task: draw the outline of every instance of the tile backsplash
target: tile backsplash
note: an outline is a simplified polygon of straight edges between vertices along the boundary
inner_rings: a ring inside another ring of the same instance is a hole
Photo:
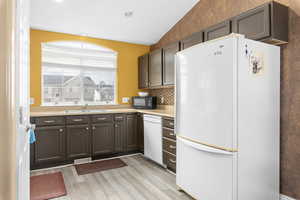
[[[149,90],[149,94],[152,96],[157,96],[158,98],[158,105],[174,105],[174,103],[175,93],[174,88],[161,88],[157,89],[153,89]]]

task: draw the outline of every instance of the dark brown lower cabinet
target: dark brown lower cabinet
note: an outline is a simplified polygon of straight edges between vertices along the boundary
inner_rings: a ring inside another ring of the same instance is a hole
[[[126,128],[125,120],[123,121],[121,121],[115,122],[115,126],[114,130],[115,134],[115,139],[114,152],[116,153],[120,153],[125,152],[125,148]]]
[[[114,133],[114,124],[112,123],[104,123],[100,124],[93,124],[92,127],[92,154],[93,156],[97,156],[101,155],[110,154],[114,153],[114,142],[115,138]]]
[[[67,158],[72,160],[91,156],[91,140],[89,126],[88,124],[84,125],[68,125],[67,128]]]
[[[141,113],[139,116],[135,113],[125,114],[120,113],[118,114],[105,114],[86,116],[65,116],[53,117],[31,118],[31,123],[35,123],[38,125],[36,129],[36,135],[37,141],[30,146],[30,164],[32,169],[56,166],[62,164],[72,163],[76,159],[90,157],[94,158],[101,157],[108,157],[127,154],[143,150],[143,119]],[[52,125],[45,126],[48,121]]]
[[[134,151],[139,149],[138,137],[137,130],[137,115],[135,114],[128,114],[126,118],[126,127],[127,129],[126,134],[126,139],[127,143],[126,148],[127,151]]]
[[[144,152],[144,129],[143,118],[143,114],[139,113],[137,115],[137,129],[138,137],[137,135],[138,139],[139,149],[141,152]]]
[[[176,155],[174,155],[168,152],[164,151],[163,154],[163,161],[165,165],[166,163],[167,168],[174,172],[175,174],[176,172]]]
[[[35,159],[34,160],[35,164],[39,165],[40,164],[45,164],[59,162],[64,161],[66,157],[66,134],[65,127],[63,126],[51,126],[47,127],[40,127],[36,128],[35,132],[36,134],[36,141],[34,147],[34,155]]]
[[[163,118],[163,139],[162,137],[163,143],[163,162],[169,170],[174,171],[172,172],[176,173],[176,137],[174,133],[174,119],[172,118]]]

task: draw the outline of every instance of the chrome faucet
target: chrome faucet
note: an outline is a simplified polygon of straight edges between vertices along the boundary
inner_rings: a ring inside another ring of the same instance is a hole
[[[87,110],[88,108],[88,104],[85,104],[83,107],[84,110]]]

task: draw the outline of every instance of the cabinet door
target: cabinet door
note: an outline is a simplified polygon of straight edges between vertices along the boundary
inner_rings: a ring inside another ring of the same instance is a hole
[[[92,127],[92,152],[93,156],[100,155],[110,154],[113,153],[114,149],[114,124],[112,123],[104,123],[102,124],[94,124]]]
[[[139,150],[143,152],[144,152],[144,132],[143,119],[143,115],[139,113],[137,116],[137,128],[138,138]]]
[[[216,25],[209,28],[204,31],[204,37],[205,41],[211,40],[214,39],[225,36],[231,33],[231,21],[229,20],[226,21]]]
[[[147,55],[140,56],[138,59],[138,70],[139,80],[138,85],[140,90],[141,89],[148,88],[149,84],[148,70],[149,68],[149,54],[145,54]]]
[[[233,32],[242,34],[246,36],[247,38],[255,40],[263,39],[264,38],[269,37],[271,33],[270,28],[271,19],[270,16],[270,6],[271,5],[267,4],[260,7],[253,9],[238,16],[233,19]]]
[[[126,139],[127,143],[127,151],[131,151],[138,150],[139,146],[138,143],[137,126],[137,115],[135,114],[131,114],[133,115],[127,115],[126,123],[127,131],[127,135]]]
[[[75,159],[86,157],[90,157],[91,155],[91,147],[90,142],[91,144],[91,138],[90,134],[89,125],[71,125],[67,126],[67,158],[72,160]]]
[[[174,85],[175,75],[175,55],[180,49],[180,44],[181,43],[177,42],[163,48],[163,85]]]
[[[35,132],[36,134],[36,140],[34,148],[35,154],[35,158],[34,160],[35,164],[42,164],[47,163],[47,164],[59,162],[64,161],[66,156],[66,144],[65,146],[66,138],[65,130],[64,126],[54,126],[50,127],[40,127],[36,128]]]
[[[126,135],[126,126],[125,121],[118,121],[120,122],[115,122],[115,130],[114,128],[115,134],[115,141],[114,152],[116,153],[120,153],[125,151],[126,139],[125,141]]]
[[[162,84],[162,52],[161,48],[150,53],[149,58],[149,85],[150,87],[154,87],[161,86]]]
[[[182,40],[181,41],[181,50],[183,50],[190,47],[203,42],[203,32],[199,32],[195,33],[188,37]]]

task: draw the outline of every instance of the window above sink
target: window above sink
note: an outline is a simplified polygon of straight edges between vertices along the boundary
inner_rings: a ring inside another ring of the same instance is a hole
[[[116,105],[116,89],[117,55],[116,51],[99,46],[87,43],[75,41],[62,41],[60,42],[50,42],[42,44],[42,106],[78,106],[87,104],[90,105]]]

